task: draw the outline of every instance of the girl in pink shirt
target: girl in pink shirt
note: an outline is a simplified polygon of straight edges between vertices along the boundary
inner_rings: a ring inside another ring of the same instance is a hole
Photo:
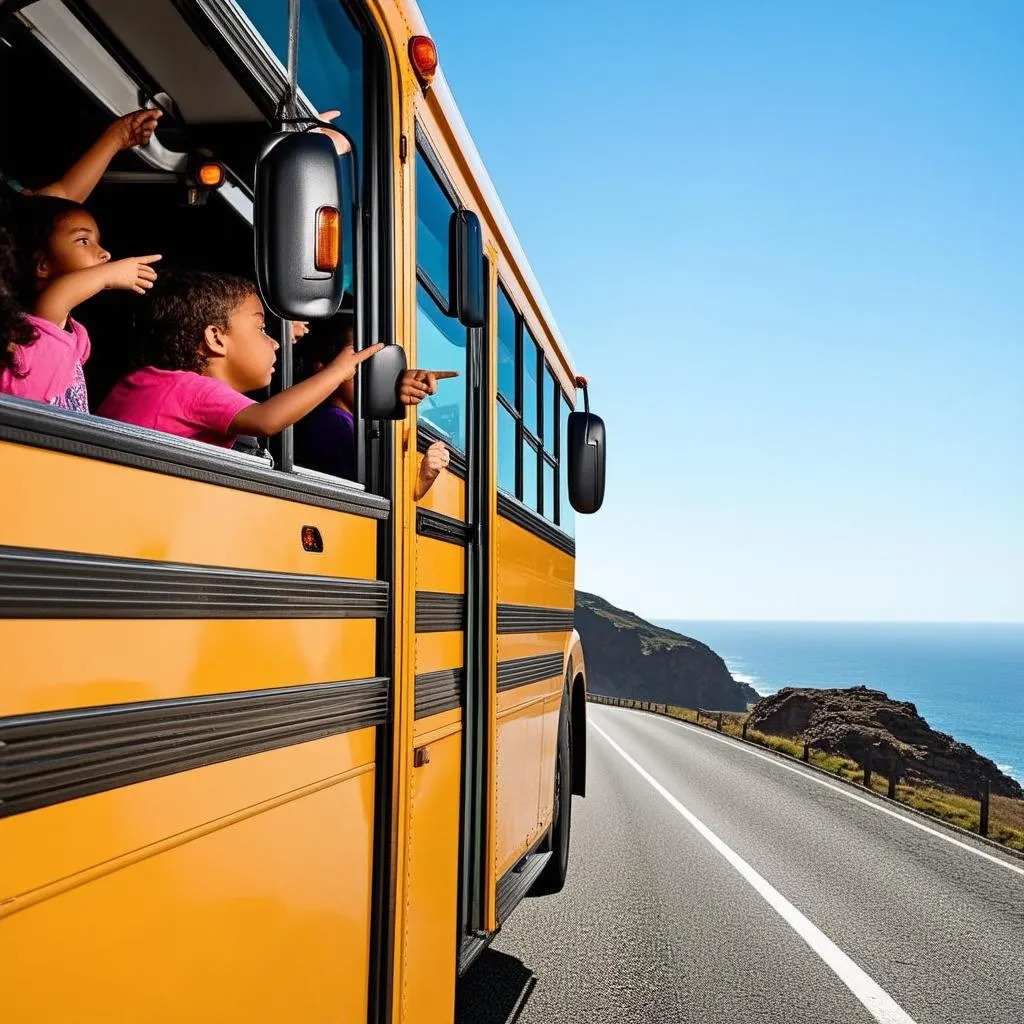
[[[151,298],[143,350],[147,364],[118,382],[98,409],[98,415],[229,448],[238,435],[272,436],[298,421],[354,376],[358,366],[384,346],[377,344],[358,352],[348,347],[314,375],[260,403],[246,397],[244,393],[268,387],[275,367],[278,343],[265,332],[265,311],[253,283],[231,275],[189,271],[168,274]]]
[[[157,255],[111,261],[110,253],[101,248],[99,230],[94,218],[78,202],[49,196],[34,196],[20,199],[15,212],[18,238],[19,297],[24,308],[33,311],[24,318],[31,329],[30,336],[6,341],[0,364],[0,391],[62,408],[88,412],[88,400],[83,367],[91,351],[87,330],[70,316],[75,307],[105,289],[129,289],[143,296],[157,277],[151,265],[161,258]]]

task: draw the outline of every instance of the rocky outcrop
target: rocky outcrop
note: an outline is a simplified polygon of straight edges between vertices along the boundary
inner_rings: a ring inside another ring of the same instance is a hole
[[[733,679],[722,659],[708,646],[693,639],[654,625],[634,614],[617,608],[595,595],[576,591],[575,623],[582,640],[590,691],[597,694],[719,710],[744,710],[759,696],[752,688]]]
[[[931,728],[911,703],[892,700],[883,692],[861,686],[844,689],[818,689],[786,688],[757,702],[749,717],[749,727],[767,734],[807,740],[813,748],[843,755],[863,765],[870,747],[873,766],[886,772],[893,758],[898,758],[903,778],[976,798],[985,779],[990,780],[992,793],[1018,799],[1024,798],[1021,786],[998,769],[994,762],[977,753],[973,748]]]

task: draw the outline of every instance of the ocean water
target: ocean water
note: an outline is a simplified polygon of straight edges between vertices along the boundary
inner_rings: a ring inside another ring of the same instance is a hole
[[[843,687],[862,684],[886,692],[891,698],[913,702],[932,728],[948,733],[994,761],[1002,770],[1024,783],[1024,624],[946,624],[713,621],[658,620],[658,624],[705,642],[723,658],[732,674],[765,696],[785,686]]]

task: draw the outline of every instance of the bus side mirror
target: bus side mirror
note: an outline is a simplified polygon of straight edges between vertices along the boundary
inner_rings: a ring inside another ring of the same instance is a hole
[[[407,361],[404,349],[398,344],[389,344],[361,365],[362,385],[362,418],[370,420],[388,419],[399,420],[404,418],[406,410],[398,398],[398,388],[400,380],[407,368]]]
[[[586,378],[579,377],[576,382],[584,391],[585,412],[570,412],[567,422],[568,446],[568,487],[570,504],[579,514],[590,514],[597,512],[603,504],[605,485],[606,451],[606,434],[603,419],[589,412],[589,398]]]
[[[461,209],[452,214],[449,228],[451,253],[449,311],[467,328],[479,328],[485,326],[485,286],[483,264],[482,230],[478,216],[472,211]]]
[[[343,284],[342,242],[344,231],[340,165],[333,142],[323,134],[304,132],[278,132],[271,136],[259,154],[256,165],[254,209],[257,282],[264,301],[274,314],[288,320],[309,320],[333,316],[341,305]]]

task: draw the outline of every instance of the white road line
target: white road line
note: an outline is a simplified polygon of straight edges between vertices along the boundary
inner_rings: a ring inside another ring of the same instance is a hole
[[[690,733],[725,744],[731,748],[763,760],[775,766],[794,773],[807,780],[824,787],[879,812],[899,820],[912,827],[1024,877],[1024,867],[1010,862],[961,840],[952,835],[916,820],[848,789],[830,782],[814,773],[790,764],[780,758],[753,750],[747,746],[716,735],[702,728],[671,717],[658,715],[657,718],[681,727]]]
[[[879,1024],[916,1024],[891,996],[766,880],[690,811],[597,725],[591,722],[590,726],[668,802],[759,894],[834,973]]]

